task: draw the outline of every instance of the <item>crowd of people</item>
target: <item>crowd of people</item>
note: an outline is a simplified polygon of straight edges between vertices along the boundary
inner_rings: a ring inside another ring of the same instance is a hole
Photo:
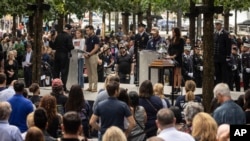
[[[17,38],[7,33],[3,35],[1,42],[0,91],[0,140],[10,140],[31,141],[38,138],[42,141],[53,141],[59,138],[63,141],[72,140],[86,140],[92,137],[91,132],[98,131],[98,141],[120,140],[125,141],[165,140],[202,141],[225,141],[229,139],[229,125],[242,125],[250,123],[249,114],[249,91],[242,96],[243,103],[233,101],[230,94],[232,90],[240,91],[240,74],[243,74],[244,91],[249,89],[250,65],[250,37],[236,38],[223,29],[220,21],[215,22],[216,31],[214,35],[214,62],[215,72],[214,77],[215,83],[214,92],[214,103],[211,103],[211,113],[205,113],[201,97],[194,95],[196,87],[202,87],[203,62],[202,51],[202,40],[197,40],[195,46],[190,46],[190,38],[181,35],[180,28],[173,28],[171,37],[166,38],[160,36],[158,28],[154,27],[148,34],[143,23],[138,24],[138,34],[131,32],[126,36],[121,32],[103,37],[97,36],[92,25],[88,25],[84,30],[73,28],[70,24],[65,25],[63,32],[59,33],[53,30],[49,33],[45,33],[43,37],[42,58],[42,78],[38,81],[44,86],[52,86],[51,93],[39,97],[41,85],[32,82],[32,58],[33,38],[25,34]],[[160,83],[153,84],[149,79],[139,83],[139,91],[128,91],[120,86],[121,83],[133,83],[139,79],[138,75],[140,67],[138,52],[145,50],[157,51],[164,44],[168,52],[164,58],[171,59],[175,66],[172,72],[174,91],[176,93],[180,92],[181,85],[185,87],[186,94],[177,97],[175,103],[170,103],[168,98],[164,96],[164,85]],[[77,74],[75,79],[78,83],[67,89],[67,82],[69,71],[69,66],[72,55],[72,50],[77,50]],[[98,93],[92,107],[84,97],[84,91],[94,92]],[[22,67],[24,74],[24,82],[18,80],[18,73]],[[88,87],[84,86],[85,79],[82,74],[87,69]],[[104,82],[105,86],[102,90],[97,87],[98,82]],[[29,88],[33,96],[28,96],[25,88]]]
[[[0,93],[0,140],[7,140],[30,141],[39,138],[39,141],[74,140],[86,140],[93,138],[92,131],[98,131],[97,137],[99,141],[111,141],[115,140],[126,141],[166,140],[201,141],[207,140],[212,141],[226,141],[230,138],[229,133],[229,129],[230,125],[244,125],[250,123],[249,112],[249,89],[244,95],[244,105],[241,105],[231,99],[230,90],[229,86],[225,83],[218,83],[214,88],[214,99],[217,102],[210,105],[215,104],[216,108],[210,113],[204,112],[204,108],[201,103],[202,99],[194,94],[196,85],[192,79],[185,82],[186,95],[180,95],[172,106],[169,100],[162,95],[162,84],[157,83],[153,85],[150,80],[146,80],[141,83],[139,87],[139,91],[129,91],[120,86],[120,77],[116,74],[112,74],[108,75],[105,81],[105,87],[99,91],[93,106],[93,108],[84,97],[84,91],[80,85],[76,84],[71,87],[67,96],[65,92],[62,80],[58,78],[53,80],[51,93],[38,97],[40,89],[37,83],[32,83],[29,89],[34,93],[30,98],[25,91],[24,81],[14,80],[8,88],[6,88],[6,75],[0,72],[0,81],[1,85],[4,89]]]

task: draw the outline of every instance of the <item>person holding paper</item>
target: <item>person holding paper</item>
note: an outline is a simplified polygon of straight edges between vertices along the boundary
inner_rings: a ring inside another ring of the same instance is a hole
[[[80,52],[84,50],[85,43],[85,39],[83,38],[83,34],[82,29],[77,29],[75,34],[76,38],[74,39],[73,40],[73,44],[75,49],[78,50],[78,83],[81,87],[82,89],[84,86],[84,82],[83,71],[84,61],[84,57],[83,52]]]

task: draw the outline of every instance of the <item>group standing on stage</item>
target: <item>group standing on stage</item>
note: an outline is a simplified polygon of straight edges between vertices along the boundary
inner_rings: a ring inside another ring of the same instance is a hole
[[[181,87],[186,80],[195,80],[197,87],[202,87],[203,65],[203,49],[202,38],[196,40],[193,46],[190,45],[190,41],[195,39],[190,39],[186,36],[181,35],[180,28],[173,28],[172,33],[172,38],[160,36],[158,27],[152,27],[150,34],[146,30],[146,25],[139,22],[137,34],[132,31],[127,35],[120,30],[119,32],[110,34],[109,36],[102,37],[96,34],[94,28],[90,25],[83,29],[77,29],[67,24],[61,34],[52,29],[50,33],[45,33],[43,37],[42,60],[42,74],[46,76],[41,78],[44,86],[51,86],[51,79],[61,77],[64,84],[64,90],[68,91],[66,87],[72,48],[77,50],[78,60],[77,66],[78,70],[77,75],[78,84],[83,88],[84,82],[88,81],[89,85],[86,90],[93,92],[98,91],[97,82],[103,82],[106,76],[112,73],[117,73],[120,77],[122,83],[138,83],[139,79],[140,66],[139,61],[139,51],[146,50],[157,51],[163,44],[167,50],[166,59],[172,59],[175,65],[175,69],[168,77],[174,77],[173,82],[175,92],[179,92]],[[222,27],[222,21],[215,21],[214,44],[214,80],[215,84],[222,82],[227,83],[231,90],[239,91],[242,85],[245,91],[249,88],[250,70],[250,35],[236,38]],[[23,65],[24,72],[24,76],[27,87],[31,84],[32,77],[31,73],[32,63],[32,41],[33,43],[32,35],[21,37],[10,39],[10,35],[4,34],[4,39],[0,41],[4,53],[0,56],[5,62],[1,64],[1,70],[7,74],[7,86],[12,80],[17,78],[18,70]],[[84,80],[84,73],[87,74],[87,79]],[[101,32],[99,28],[97,32]],[[54,53],[52,49],[56,51]],[[173,80],[170,78],[167,80]]]

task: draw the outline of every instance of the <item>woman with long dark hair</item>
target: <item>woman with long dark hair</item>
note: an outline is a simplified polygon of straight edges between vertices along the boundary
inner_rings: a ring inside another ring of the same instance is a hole
[[[66,112],[70,111],[74,111],[78,113],[81,118],[83,127],[83,132],[85,137],[89,137],[89,123],[90,111],[91,109],[89,104],[88,101],[85,100],[81,86],[77,84],[73,85],[72,86],[69,93],[68,99],[65,105],[65,110]]]
[[[152,136],[156,136],[157,130],[156,124],[155,122],[157,113],[163,106],[161,99],[153,94],[153,86],[151,81],[150,80],[146,80],[142,82],[139,89],[139,105],[144,107],[145,110],[147,115],[147,120],[145,124],[145,131],[147,131],[146,135],[147,137],[148,138]]]
[[[182,55],[184,51],[184,46],[185,42],[184,39],[181,38],[181,33],[179,28],[173,28],[172,33],[172,37],[170,45],[168,50],[169,56],[168,58],[172,59],[174,61],[175,67],[173,71],[173,73],[174,81],[172,85],[174,86],[174,92],[176,93],[180,92],[180,88],[182,80],[182,75],[181,71],[182,63]]]

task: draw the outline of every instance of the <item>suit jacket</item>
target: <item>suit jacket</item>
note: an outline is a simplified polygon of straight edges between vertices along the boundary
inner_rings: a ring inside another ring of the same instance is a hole
[[[149,42],[149,37],[148,33],[144,32],[143,33],[141,36],[139,33],[135,35],[135,47],[136,47],[140,50],[145,49],[147,45],[148,40]]]
[[[215,32],[214,35],[214,61],[217,62],[226,62],[226,57],[230,57],[231,53],[231,39],[229,37],[229,33],[225,30],[224,29],[220,32]]]
[[[31,67],[32,65],[33,55],[33,51],[31,51],[31,55],[29,63],[30,62],[32,64],[28,65],[28,67]],[[27,51],[26,51],[22,60],[22,62],[25,62],[26,61]],[[24,67],[24,66],[23,65],[23,67]],[[26,67],[27,67],[27,66],[26,66]]]

